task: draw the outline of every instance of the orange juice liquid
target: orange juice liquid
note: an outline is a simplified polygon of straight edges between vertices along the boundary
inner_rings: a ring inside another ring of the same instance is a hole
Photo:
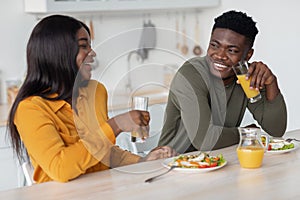
[[[132,131],[131,134],[132,137],[138,137],[139,135],[139,133],[135,131]]]
[[[246,147],[240,148],[241,147],[237,148],[237,153],[238,157],[241,167],[246,168],[257,168],[261,166],[263,160],[264,154],[264,150],[263,148],[253,147]]]
[[[141,129],[143,130],[139,130],[142,132],[136,131],[132,131],[131,134],[131,141],[134,142],[139,142],[137,141],[142,142],[144,142],[145,139],[149,137],[149,132],[145,130]],[[139,138],[139,140],[136,139]]]
[[[244,75],[237,75],[237,77],[247,97],[247,98],[251,98],[255,97],[261,93],[258,90],[254,89],[250,89],[250,82],[252,77],[251,77],[247,80],[245,79],[246,75],[247,74],[242,74]]]

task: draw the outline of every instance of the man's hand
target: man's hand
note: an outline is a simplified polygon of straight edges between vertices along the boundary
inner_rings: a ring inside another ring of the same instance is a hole
[[[247,75],[247,78],[252,77],[250,85],[250,87],[258,89],[261,89],[266,88],[266,96],[269,101],[273,100],[278,95],[280,91],[278,87],[277,79],[276,77],[268,67],[267,65],[262,62],[252,62],[249,67]]]

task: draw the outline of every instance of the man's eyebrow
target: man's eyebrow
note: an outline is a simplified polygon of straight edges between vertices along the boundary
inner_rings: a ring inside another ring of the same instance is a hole
[[[210,42],[215,42],[219,44],[221,43],[219,41],[215,39],[211,39]]]
[[[240,46],[233,44],[227,44],[226,46],[229,48],[239,48],[240,50]],[[221,44],[218,40],[214,39],[212,39],[211,42],[214,42],[220,45]]]
[[[240,47],[236,45],[228,45],[229,48],[236,48],[240,49]]]

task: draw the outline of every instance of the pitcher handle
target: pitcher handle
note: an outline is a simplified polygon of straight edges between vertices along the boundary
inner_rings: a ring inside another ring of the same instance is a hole
[[[270,141],[270,136],[266,133],[261,133],[260,135],[261,141],[266,151],[267,150],[268,150],[269,145]]]

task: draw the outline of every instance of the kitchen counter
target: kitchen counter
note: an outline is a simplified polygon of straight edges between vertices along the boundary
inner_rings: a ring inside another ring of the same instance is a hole
[[[145,96],[149,97],[149,106],[156,104],[160,104],[165,103],[167,102],[168,94],[168,89],[164,88],[155,88],[151,87],[153,88],[144,88],[139,90],[135,92],[128,93],[120,92],[109,92],[108,95],[108,110],[111,111],[125,109],[127,109],[131,107],[131,97],[134,96]],[[9,110],[10,112],[10,105],[8,104],[0,104],[0,126],[6,126]]]
[[[168,89],[164,88],[156,88],[151,87],[147,88],[144,88],[134,92],[127,92],[129,93],[123,92],[112,92],[108,91],[108,109],[109,111],[120,110],[131,108],[131,98],[134,96],[142,96],[149,97],[149,106],[157,104],[162,104],[167,102],[168,96]]]
[[[0,126],[6,126],[7,121],[8,117],[8,112],[9,114],[10,108],[11,106],[8,104],[0,104]]]

